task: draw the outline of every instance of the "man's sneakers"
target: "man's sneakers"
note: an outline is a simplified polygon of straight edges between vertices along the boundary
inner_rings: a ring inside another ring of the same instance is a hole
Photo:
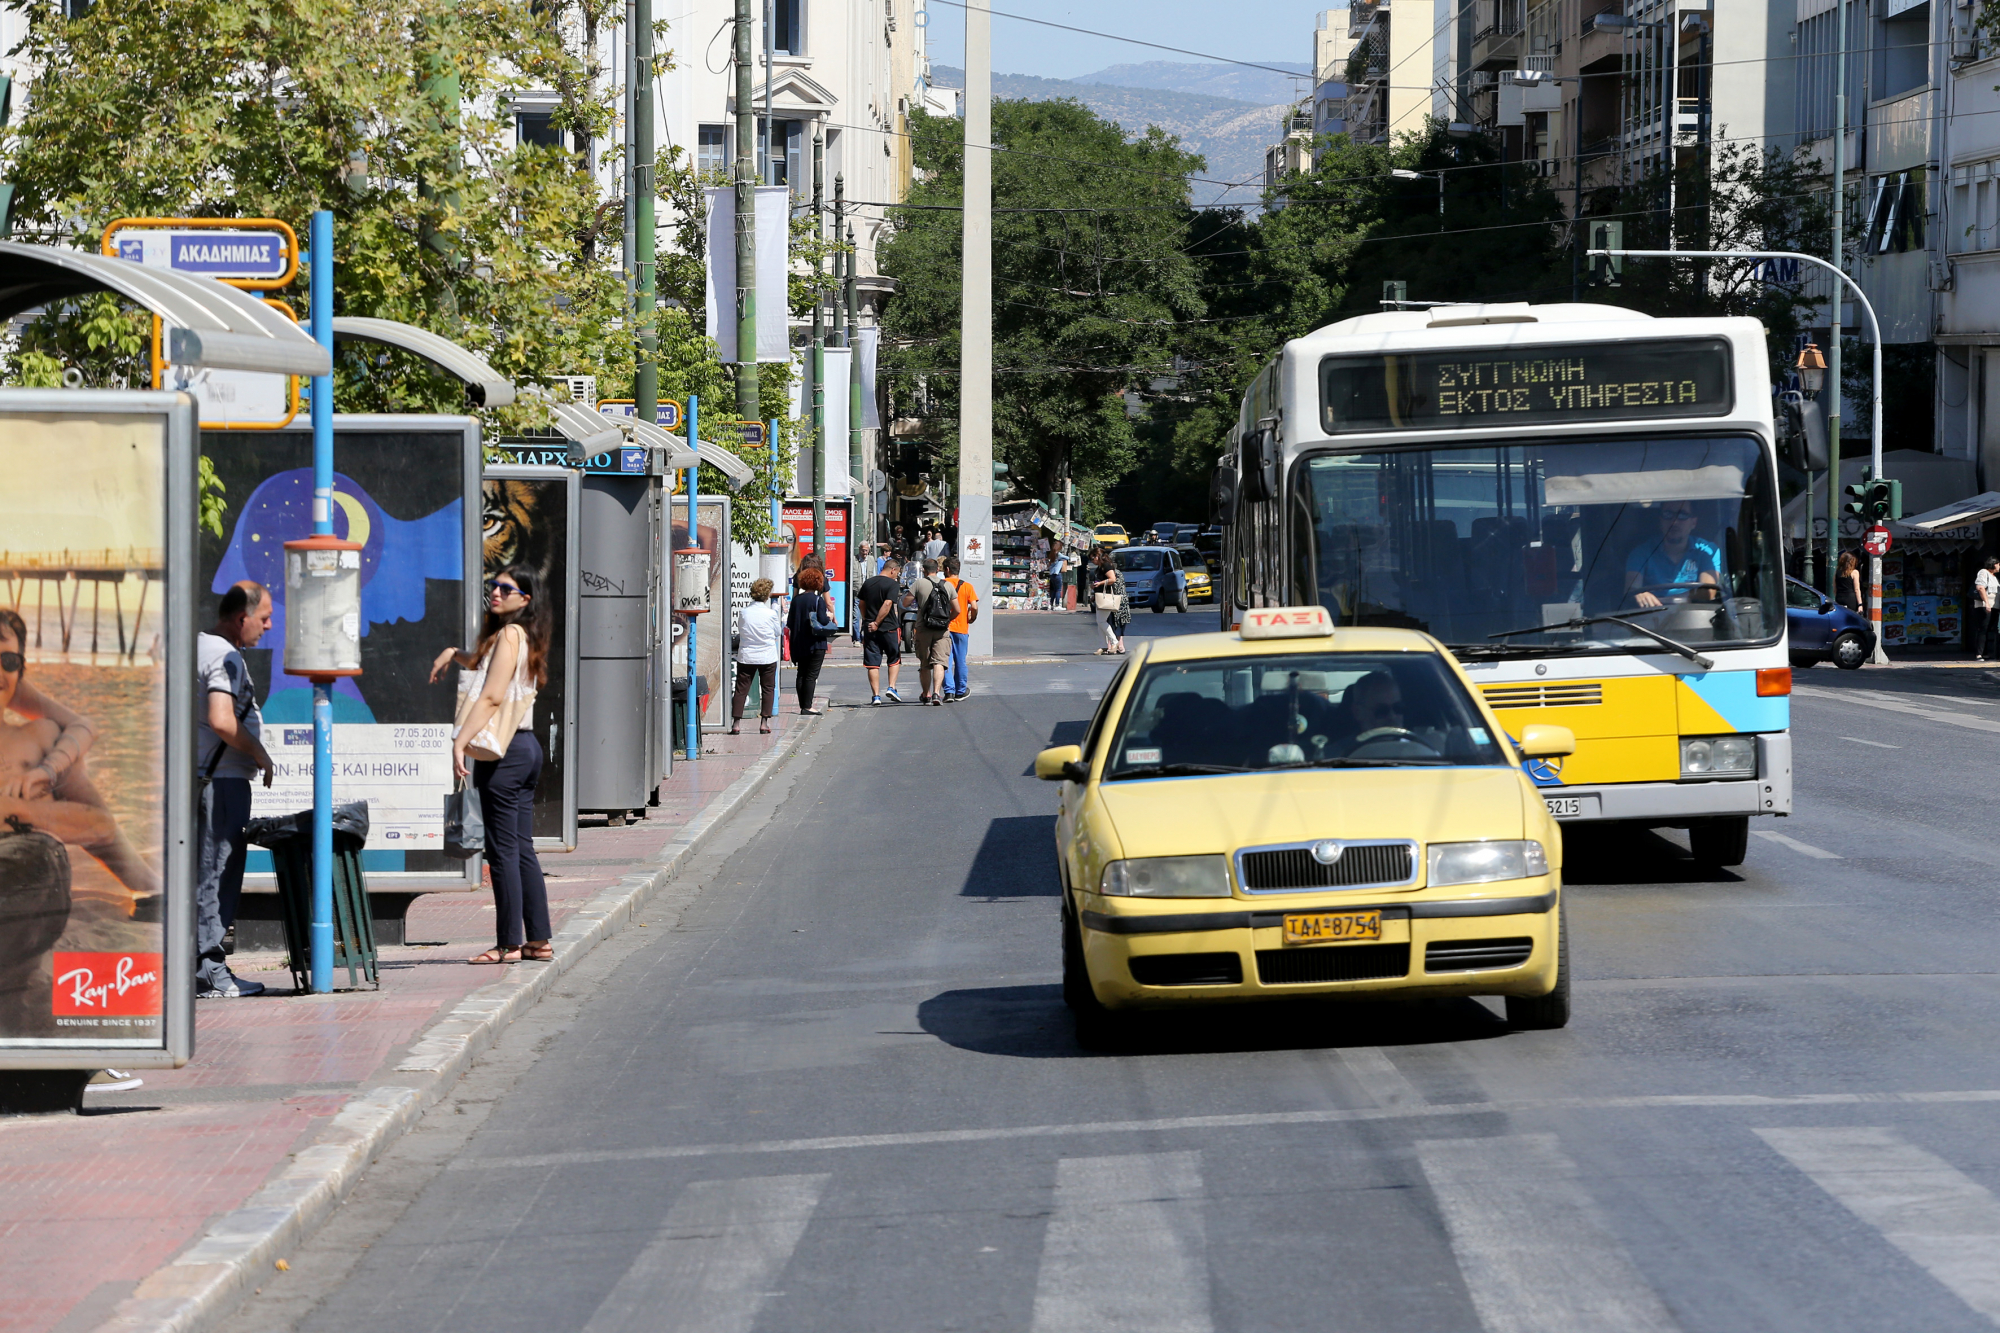
[[[261,983],[244,980],[231,973],[225,973],[225,982],[220,986],[198,983],[195,994],[197,999],[234,998],[245,998],[263,994],[267,988]]]
[[[891,702],[898,703],[902,702],[896,689],[892,686],[885,690],[882,697]]]
[[[963,701],[967,696],[970,691],[963,691],[955,693],[948,693],[944,696],[945,702],[949,703]]]
[[[884,701],[881,695],[876,695],[871,698],[871,706],[878,706],[882,705]]]
[[[923,702],[927,703],[932,706],[942,706],[944,701],[944,696],[938,695],[930,695]]]
[[[86,1092],[111,1092],[131,1090],[142,1086],[143,1079],[123,1071],[107,1069],[95,1072],[86,1084]]]

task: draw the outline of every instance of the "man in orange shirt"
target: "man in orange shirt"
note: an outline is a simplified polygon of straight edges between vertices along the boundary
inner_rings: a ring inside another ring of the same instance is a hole
[[[960,614],[950,623],[951,643],[951,666],[946,676],[944,698],[946,702],[962,701],[969,694],[968,675],[969,631],[978,614],[978,596],[973,585],[958,578],[960,567],[957,557],[946,557],[943,564],[947,582],[957,598]]]

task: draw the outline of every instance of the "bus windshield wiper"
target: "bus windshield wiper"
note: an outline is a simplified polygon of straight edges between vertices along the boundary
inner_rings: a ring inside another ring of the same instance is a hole
[[[1174,776],[1190,776],[1245,773],[1251,770],[1239,766],[1183,763],[1145,765],[1126,769],[1110,775],[1111,780]]]
[[[1602,615],[1593,617],[1581,617],[1551,624],[1502,632],[1489,635],[1490,640],[1561,630],[1579,631],[1593,624],[1616,624],[1652,641],[1706,669],[1713,667],[1713,660],[1688,646],[1623,617],[1614,615]],[[1666,608],[1647,608],[1643,613],[1649,613]]]
[[[1600,641],[1586,641],[1578,643],[1533,645],[1494,643],[1452,643],[1446,645],[1455,656],[1553,656],[1610,651],[1614,651],[1613,645]],[[1534,631],[1517,631],[1517,633],[1526,633]]]

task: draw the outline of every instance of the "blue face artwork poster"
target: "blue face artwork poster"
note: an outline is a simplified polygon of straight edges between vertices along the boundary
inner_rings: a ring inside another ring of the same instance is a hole
[[[456,696],[449,683],[429,684],[430,665],[442,648],[466,640],[466,432],[456,427],[426,430],[390,428],[336,429],[335,536],[362,543],[363,676],[338,680],[333,691],[334,723],[445,723],[452,722]],[[311,725],[311,682],[284,672],[286,613],[282,543],[312,534],[311,434],[306,431],[203,431],[202,449],[226,490],[222,539],[202,531],[196,621],[206,629],[222,593],[237,580],[253,579],[272,591],[272,623],[258,647],[243,652],[257,686],[267,733],[276,727]],[[392,852],[369,850],[365,855],[369,871],[456,872],[462,865],[432,851]],[[253,873],[268,866],[267,853],[254,853]]]

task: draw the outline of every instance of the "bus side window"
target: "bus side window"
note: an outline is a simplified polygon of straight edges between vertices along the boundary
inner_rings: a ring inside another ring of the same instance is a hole
[[[1319,600],[1317,572],[1315,515],[1303,482],[1304,473],[1301,469],[1299,483],[1295,484],[1292,497],[1289,546],[1290,584],[1287,602],[1292,605],[1311,605]]]

